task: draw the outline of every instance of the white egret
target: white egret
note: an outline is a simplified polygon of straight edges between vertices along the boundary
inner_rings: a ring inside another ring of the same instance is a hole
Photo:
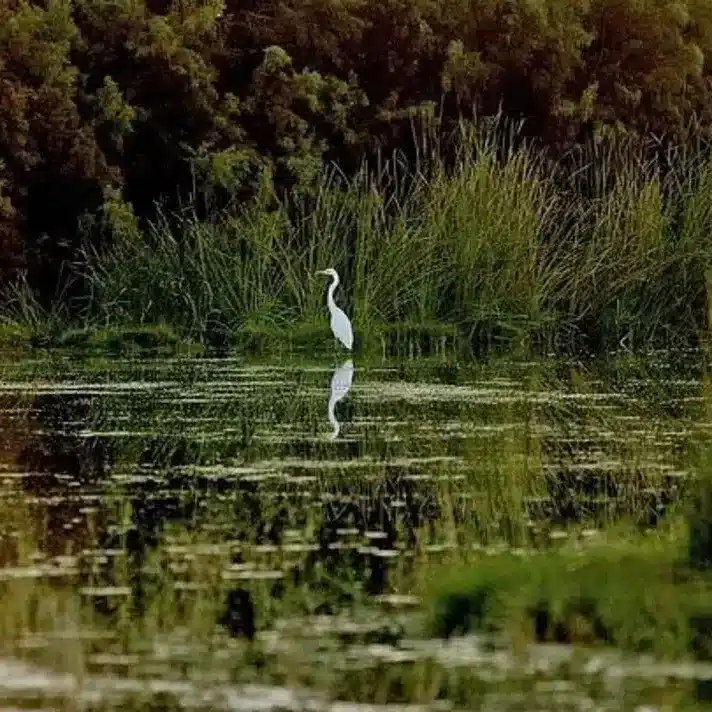
[[[353,333],[351,323],[349,319],[344,312],[335,303],[333,296],[336,289],[340,281],[338,273],[332,267],[324,270],[319,271],[318,274],[323,274],[332,277],[332,282],[328,288],[327,301],[327,305],[331,315],[330,325],[335,338],[341,342],[348,350],[352,350],[353,340]]]
[[[340,431],[340,424],[335,415],[335,408],[337,403],[347,395],[352,384],[354,372],[353,360],[349,359],[340,366],[336,368],[332,376],[330,397],[327,408],[327,415],[333,430],[330,439],[336,439]]]

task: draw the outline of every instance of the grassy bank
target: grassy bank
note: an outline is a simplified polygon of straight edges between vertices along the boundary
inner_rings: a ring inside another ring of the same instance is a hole
[[[114,234],[108,250],[88,250],[81,276],[90,287],[87,300],[70,311],[59,307],[50,314],[40,309],[26,286],[18,285],[5,301],[4,318],[38,333],[58,333],[71,327],[131,328],[166,325],[182,338],[216,346],[258,345],[271,339],[283,343],[290,334],[313,345],[326,338],[325,280],[314,275],[319,268],[335,266],[343,277],[337,300],[353,318],[358,339],[367,344],[397,339],[397,333],[454,329],[464,342],[487,346],[504,342],[544,344],[547,348],[587,344],[594,347],[623,343],[630,347],[694,339],[706,325],[707,272],[712,256],[708,237],[712,212],[712,164],[706,155],[674,154],[648,161],[643,153],[612,141],[554,166],[533,148],[504,149],[500,133],[463,129],[455,161],[450,166],[433,151],[413,164],[396,159],[347,181],[336,169],[323,169],[312,194],[277,198],[267,173],[257,199],[202,215],[195,202],[179,213],[164,214],[144,233],[130,229]]]
[[[254,325],[232,333],[225,333],[222,338],[209,338],[200,341],[165,324],[130,326],[102,327],[90,324],[79,325],[38,323],[32,327],[16,321],[0,323],[0,350],[15,352],[27,352],[34,349],[67,350],[76,353],[142,354],[167,355],[171,354],[202,355],[274,355],[305,354],[328,356],[334,355],[334,340],[328,325],[328,318],[324,318],[321,323],[301,323],[283,326]],[[449,325],[403,323],[383,326],[356,340],[356,353],[380,356],[443,356],[457,348],[460,341],[456,327]]]

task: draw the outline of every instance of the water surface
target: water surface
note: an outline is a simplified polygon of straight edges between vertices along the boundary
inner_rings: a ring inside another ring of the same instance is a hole
[[[684,498],[690,475],[690,435],[707,426],[701,359],[694,353],[659,353],[640,358],[622,354],[597,362],[496,359],[483,363],[443,358],[369,362],[252,362],[241,359],[104,359],[52,354],[26,360],[0,359],[0,702],[32,709],[183,707],[214,709],[382,709],[394,704],[481,710],[662,709],[694,704],[711,673],[702,663],[659,664],[610,651],[583,651],[563,646],[533,646],[523,655],[514,655],[508,642],[470,637],[444,643],[423,637],[422,600],[437,564],[458,565],[504,547],[526,552],[599,537],[621,522],[643,530],[659,525]]]

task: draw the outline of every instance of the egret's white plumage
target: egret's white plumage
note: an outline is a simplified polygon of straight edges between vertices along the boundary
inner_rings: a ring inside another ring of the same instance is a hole
[[[332,283],[329,285],[327,297],[327,305],[331,315],[330,325],[334,336],[350,351],[353,345],[353,333],[351,323],[349,319],[344,312],[335,303],[333,296],[336,289],[340,281],[338,273],[332,267],[324,270],[319,271],[318,274],[323,274],[332,277]]]

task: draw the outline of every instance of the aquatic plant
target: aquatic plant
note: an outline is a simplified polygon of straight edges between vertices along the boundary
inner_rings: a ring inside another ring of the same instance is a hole
[[[432,324],[453,326],[468,344],[538,344],[558,348],[586,345],[597,349],[622,343],[628,348],[696,341],[707,325],[706,270],[712,255],[705,235],[712,220],[709,160],[696,154],[671,155],[666,162],[645,162],[635,146],[624,152],[611,176],[606,154],[573,156],[569,165],[548,163],[544,155],[525,143],[515,146],[500,124],[475,130],[463,123],[452,161],[435,149],[421,155],[415,169],[397,156],[374,171],[365,167],[349,180],[334,169],[322,169],[313,195],[278,196],[267,173],[257,199],[202,218],[193,205],[176,214],[162,214],[146,233],[117,235],[108,250],[87,252],[87,278],[92,289],[89,312],[96,321],[113,325],[170,324],[187,336],[206,342],[239,341],[242,334],[282,330],[282,338],[298,325],[315,325],[324,319],[321,282],[307,277],[326,263],[337,265],[347,288],[342,297],[363,342],[375,341],[394,328]]]

